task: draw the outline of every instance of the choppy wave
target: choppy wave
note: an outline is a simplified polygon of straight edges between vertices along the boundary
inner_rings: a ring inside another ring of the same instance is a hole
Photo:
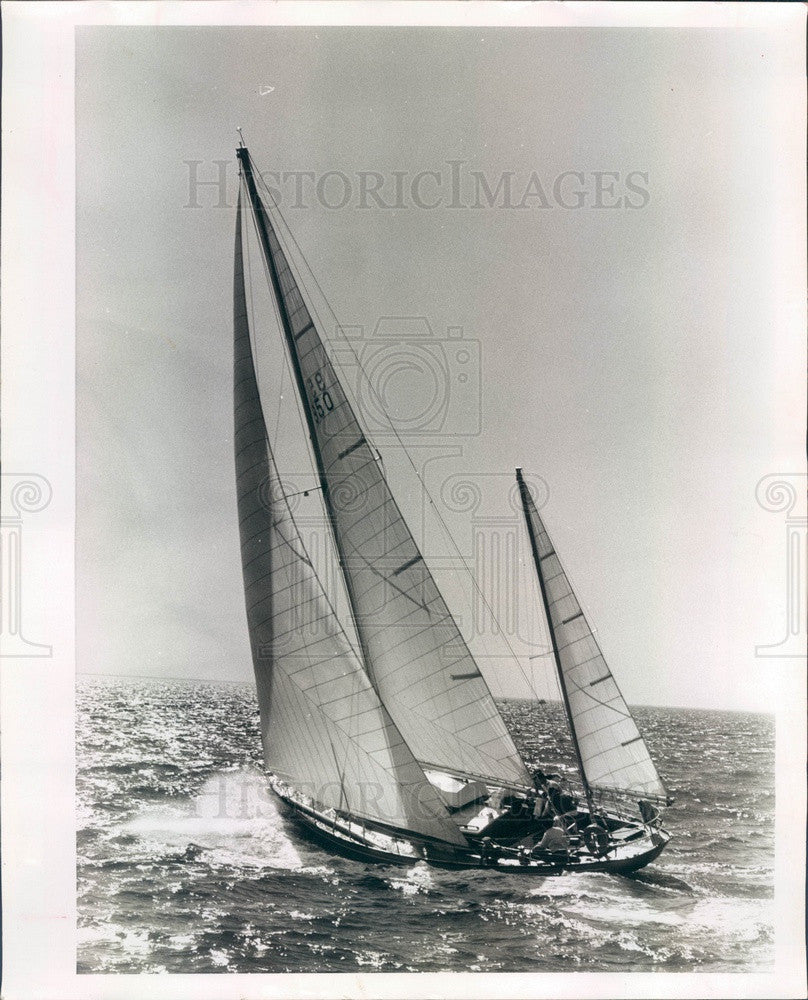
[[[494,872],[452,873],[417,864],[408,869],[366,865],[337,858],[301,839],[285,825],[261,776],[256,703],[251,688],[155,682],[147,684],[89,683],[80,685],[77,742],[79,937],[78,969],[85,972],[468,971],[593,971],[597,970],[738,971],[771,969],[773,857],[773,724],[767,716],[645,708],[637,714],[662,770],[678,797],[666,820],[674,839],[656,864],[628,879],[593,873],[534,880]],[[502,708],[529,763],[545,763],[569,773],[573,765],[556,706],[508,702]]]

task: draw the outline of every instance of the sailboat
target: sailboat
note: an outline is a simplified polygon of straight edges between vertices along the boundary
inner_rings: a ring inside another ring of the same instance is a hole
[[[242,140],[237,150],[240,173],[234,253],[234,442],[238,514],[246,609],[268,782],[290,822],[327,849],[367,862],[411,865],[417,861],[452,869],[484,869],[523,874],[556,874],[566,871],[631,872],[656,859],[669,840],[656,805],[670,799],[563,570],[520,471],[517,475],[524,515],[584,795],[583,800],[561,791],[547,775],[530,772],[392,494],[382,464],[344,390],[278,234],[270,192],[260,195],[253,162]],[[247,225],[253,226],[305,423],[323,508],[353,620],[346,628],[306,546],[276,464],[259,385],[245,282],[244,247]],[[639,801],[642,815],[631,817],[620,799]],[[546,846],[549,827],[557,829],[554,850]]]

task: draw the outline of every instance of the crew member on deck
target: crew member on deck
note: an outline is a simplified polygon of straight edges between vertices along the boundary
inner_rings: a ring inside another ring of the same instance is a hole
[[[533,809],[533,815],[534,819],[542,819],[549,815],[551,811],[549,801],[545,793],[541,792],[536,797]]]
[[[578,798],[573,793],[565,792],[561,794],[559,802],[559,810],[563,818],[565,827],[569,829],[571,825],[575,824],[578,810]]]
[[[506,792],[504,788],[496,788],[491,794],[485,804],[492,809],[497,811],[501,809]]]
[[[541,841],[536,846],[536,850],[549,852],[553,854],[566,855],[569,850],[569,838],[564,828],[562,820],[560,816],[556,816],[553,821],[553,825],[544,835]]]
[[[644,823],[649,826],[658,826],[660,823],[661,815],[660,810],[647,800],[642,799],[638,801],[638,805],[641,817]]]
[[[482,841],[480,854],[483,864],[495,864],[498,858],[500,853],[498,849],[493,843],[491,838],[487,836],[482,838]]]

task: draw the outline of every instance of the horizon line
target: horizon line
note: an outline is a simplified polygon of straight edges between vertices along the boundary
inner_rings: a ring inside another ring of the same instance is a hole
[[[243,679],[213,678],[193,676],[99,672],[77,670],[75,674],[77,680],[81,678],[114,678],[126,680],[139,680],[197,682],[226,685],[241,684],[254,686],[254,679]],[[722,707],[718,708],[703,706],[665,704],[656,704],[641,702],[631,702],[632,707],[677,709],[687,711],[721,711],[752,714],[774,717],[775,713],[758,709]],[[562,703],[561,698],[531,697],[508,695],[493,695],[495,701],[526,701]]]

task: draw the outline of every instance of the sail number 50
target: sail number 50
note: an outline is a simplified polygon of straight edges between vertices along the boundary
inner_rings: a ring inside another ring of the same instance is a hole
[[[306,379],[311,407],[316,423],[318,423],[325,417],[326,413],[332,411],[334,407],[332,398],[325,385],[322,373],[318,372],[312,377]]]

